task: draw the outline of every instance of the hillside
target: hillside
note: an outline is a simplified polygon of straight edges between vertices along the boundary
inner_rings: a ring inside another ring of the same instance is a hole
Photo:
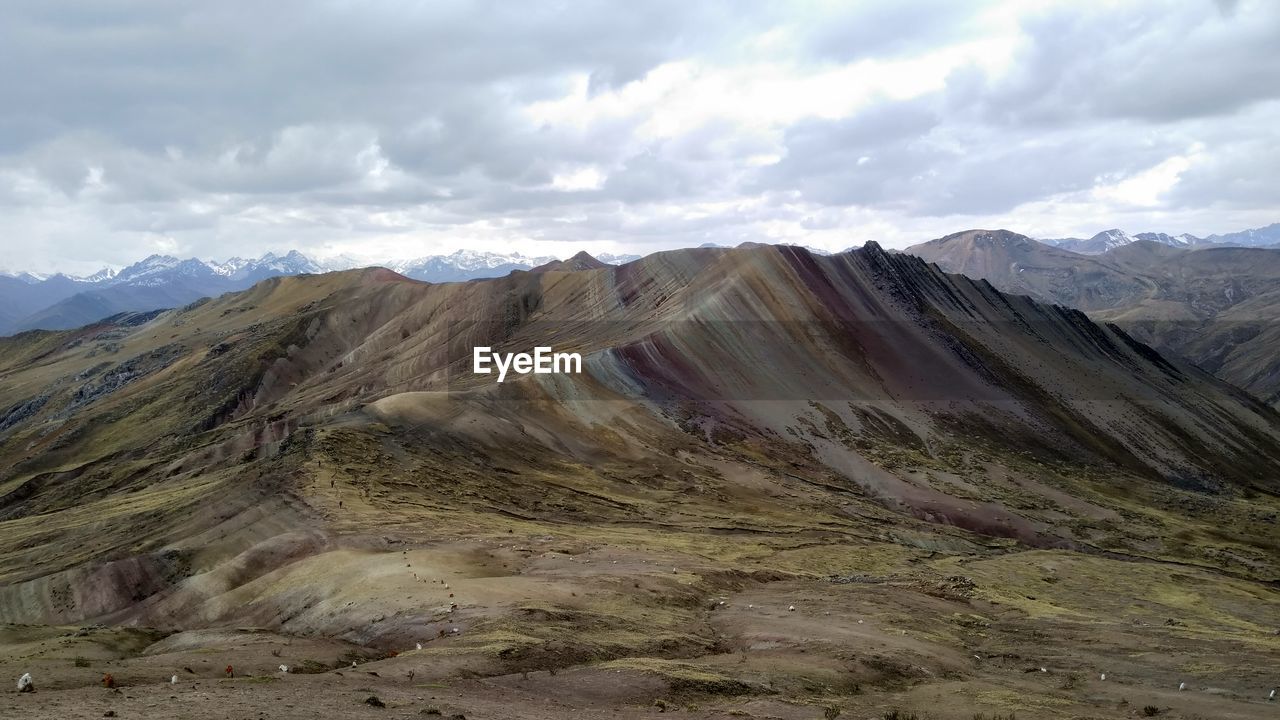
[[[937,264],[946,271],[988,281],[1005,292],[1027,295],[1045,302],[1054,303],[1089,311],[1133,304],[1150,295],[1152,285],[1139,275],[1116,268],[1103,257],[1084,255],[1044,244],[1025,236],[1005,230],[969,230],[907,248],[904,252]],[[1138,243],[1146,247],[1152,243]]]
[[[1184,706],[1250,716],[1278,642],[1280,415],[1252,397],[1075,310],[1040,304],[872,245],[825,258],[791,246],[661,252],[620,267],[557,267],[467,283],[425,284],[379,269],[279,278],[178,310],[61,332],[30,332],[0,341],[0,613],[24,665],[76,688],[69,662],[87,643],[73,627],[104,622],[99,642],[123,643],[123,628],[148,628],[146,639],[106,660],[121,679],[186,667],[205,678],[224,665],[267,676],[282,662],[320,672],[276,684],[296,704],[346,702],[367,687],[405,709],[424,688],[470,716],[497,717],[516,701],[536,718],[620,706],[651,714],[656,699],[709,712],[808,717],[831,703],[855,702],[868,713],[950,700],[963,717],[995,707],[1034,719],[1064,712],[1117,718],[1120,698],[1160,700],[1182,676],[1223,691]],[[527,375],[504,382],[471,372],[472,347],[522,352],[540,344],[583,355],[582,375]],[[1104,667],[1125,684],[1088,682]],[[229,683],[227,703],[254,686]]]
[[[0,336],[33,329],[71,329],[120,313],[176,308],[200,299],[243,290],[267,278],[352,269],[369,265],[343,255],[317,263],[296,250],[280,255],[269,252],[252,259],[234,257],[222,262],[153,255],[117,271],[107,267],[91,276],[74,278],[59,274],[47,278],[29,273],[0,274]],[[555,258],[461,250],[452,253],[372,264],[388,267],[407,277],[430,282],[455,282],[500,276],[554,262]],[[621,264],[635,260],[639,256],[602,254],[598,263]]]
[[[942,269],[986,280],[1001,289],[1084,310],[1099,320],[1119,323],[1134,336],[1164,352],[1178,355],[1273,404],[1280,403],[1280,336],[1274,320],[1280,316],[1280,250],[1234,247],[1177,248],[1147,240],[1138,240],[1092,256],[1079,255],[1006,231],[969,231],[908,248],[906,252],[938,264]],[[975,244],[971,236],[985,238]]]

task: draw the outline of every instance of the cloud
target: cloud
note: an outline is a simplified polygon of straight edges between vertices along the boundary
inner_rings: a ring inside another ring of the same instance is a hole
[[[689,243],[785,240],[839,250],[869,236],[898,246],[978,223],[1059,235],[1133,222],[1157,222],[1164,231],[1229,231],[1274,212],[1277,196],[1268,176],[1280,139],[1270,127],[1280,92],[1280,6],[1267,1],[959,2],[916,0],[892,3],[676,1],[642,3],[472,0],[441,3],[110,0],[67,4],[17,0],[0,28],[0,267],[81,270],[129,261],[159,246],[207,258],[287,250],[377,257],[513,245],[526,252],[643,251]]]
[[[1008,76],[992,81],[978,101],[991,121],[1033,121],[1046,124],[1076,123],[1095,118],[1126,118],[1158,123],[1201,117],[1231,115],[1249,105],[1280,97],[1280,5],[1266,0],[1246,0],[1234,3],[1184,2],[1140,2],[1109,5],[1089,3],[1058,4],[1023,18],[1020,26],[1025,39]]]

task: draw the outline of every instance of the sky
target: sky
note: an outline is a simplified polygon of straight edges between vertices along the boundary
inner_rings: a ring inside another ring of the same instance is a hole
[[[1206,235],[1280,222],[1280,3],[1270,0],[1005,1],[901,0],[878,2],[711,0],[586,1],[208,0],[7,0],[0,28],[0,269],[86,273],[160,253],[215,260],[296,249],[320,259],[342,254],[370,262],[468,249],[566,256],[579,251],[642,253],[706,243],[787,242],[836,251],[871,240],[896,248],[974,227],[1006,228],[1037,237],[1089,236],[1106,228]]]

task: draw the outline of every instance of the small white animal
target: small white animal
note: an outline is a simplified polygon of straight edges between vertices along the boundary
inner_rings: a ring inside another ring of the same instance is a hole
[[[1178,688],[1179,691],[1184,691],[1186,687],[1186,683],[1184,682],[1180,682]]]
[[[17,682],[17,691],[23,693],[34,692],[34,685],[32,677],[29,673],[24,673]]]
[[[1268,699],[1270,700],[1274,700],[1276,696],[1277,691],[1274,688],[1270,693]]]
[[[416,650],[420,650],[419,651],[423,649],[423,647],[421,643],[416,643]]]
[[[176,674],[171,676],[170,681],[171,685],[176,685],[178,680],[177,676]]]
[[[794,605],[790,605],[788,609],[789,612],[794,612],[796,608],[795,607]]]
[[[1103,681],[1107,680],[1106,679],[1106,674],[1104,673],[1103,672],[1100,676],[1100,680]]]
[[[1047,673],[1047,668],[1043,667],[1041,667],[1040,670],[1041,673]]]
[[[280,672],[286,674],[289,672],[289,668],[287,665],[281,664],[279,667]]]

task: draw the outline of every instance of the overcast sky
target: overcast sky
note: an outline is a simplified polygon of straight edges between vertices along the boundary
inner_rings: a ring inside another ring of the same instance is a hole
[[[700,0],[588,2],[237,1],[7,0],[0,26],[0,268],[85,272],[159,253],[215,259],[295,249],[320,257],[343,253],[365,260],[420,256],[467,248],[567,255],[579,250],[641,253],[708,242],[785,241],[836,250],[872,239],[898,247],[971,227],[1004,227],[1039,237],[1086,236],[1105,228],[1210,234],[1280,222],[1280,3],[1274,0],[1030,1],[761,2]]]

